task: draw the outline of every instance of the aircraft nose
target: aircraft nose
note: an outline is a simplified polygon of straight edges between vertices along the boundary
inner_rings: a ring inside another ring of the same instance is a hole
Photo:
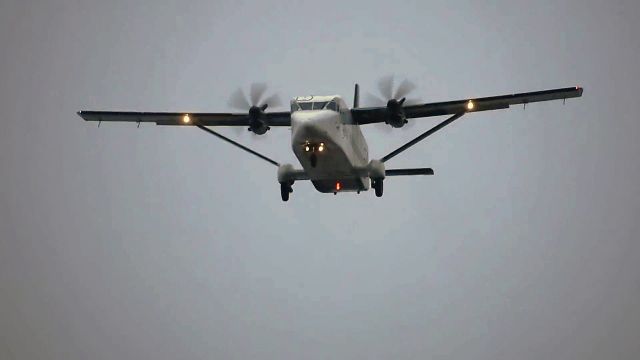
[[[332,126],[335,126],[336,119],[335,114],[329,111],[320,110],[322,111],[294,112],[292,115],[292,135],[297,138],[311,138],[325,135],[326,131]]]
[[[292,113],[292,121],[301,123],[308,122],[315,122],[322,121],[326,119],[331,119],[333,112],[324,110],[319,110],[315,111],[300,111]]]

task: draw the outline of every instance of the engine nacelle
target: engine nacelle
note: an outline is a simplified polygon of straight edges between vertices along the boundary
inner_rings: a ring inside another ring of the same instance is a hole
[[[256,106],[252,106],[249,111],[249,117],[250,121],[248,130],[258,135],[262,135],[266,133],[270,128],[267,123],[265,117],[264,112],[267,106],[266,104],[261,107]]]
[[[368,176],[372,179],[377,179],[375,180],[384,179],[385,177],[386,172],[385,170],[385,166],[383,162],[379,160],[374,159],[369,162],[369,163],[367,167]]]
[[[406,116],[404,112],[403,105],[405,98],[403,98],[400,100],[392,99],[388,101],[387,106],[387,118],[385,122],[395,128],[400,128],[404,126],[408,121],[406,120]]]

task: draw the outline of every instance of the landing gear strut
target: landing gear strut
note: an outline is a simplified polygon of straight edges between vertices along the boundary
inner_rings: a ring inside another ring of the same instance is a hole
[[[292,188],[293,182],[283,183],[285,182],[281,183],[280,182],[281,188],[281,196],[282,200],[286,202],[287,201],[289,200],[290,193],[294,192]]]
[[[373,187],[375,191],[375,195],[378,197],[382,197],[383,193],[383,179],[372,179],[372,187]]]
[[[313,168],[315,168],[317,164],[317,160],[318,160],[317,156],[314,151],[310,156],[310,163]]]

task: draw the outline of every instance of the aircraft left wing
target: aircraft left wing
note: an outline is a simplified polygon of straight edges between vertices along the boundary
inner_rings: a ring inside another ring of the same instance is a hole
[[[110,111],[81,111],[77,114],[86,121],[105,122],[132,122],[136,123],[151,122],[161,125],[192,126],[250,126],[250,118],[248,113],[213,113],[183,112],[179,113],[175,112],[132,112]],[[264,120],[270,126],[291,126],[290,112],[271,112],[262,114]]]
[[[416,118],[458,114],[470,112],[506,109],[512,105],[554,100],[560,100],[582,96],[583,90],[580,86],[523,93],[477,98],[471,98],[460,100],[412,105],[408,105],[403,107],[406,118]],[[365,124],[385,122],[388,118],[389,114],[387,107],[372,107],[368,108],[356,108],[351,110],[354,121],[359,124]]]

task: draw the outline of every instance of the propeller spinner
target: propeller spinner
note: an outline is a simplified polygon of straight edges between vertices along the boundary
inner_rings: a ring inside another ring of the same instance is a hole
[[[239,88],[231,95],[228,104],[229,106],[239,110],[248,111],[250,121],[248,130],[258,135],[264,135],[270,128],[264,112],[269,106],[276,107],[281,105],[281,101],[278,95],[274,94],[268,97],[264,98],[264,96],[267,90],[267,85],[264,83],[253,83],[250,88],[249,97]]]
[[[408,122],[404,112],[403,106],[408,100],[408,103],[414,103],[419,101],[416,99],[411,99],[407,100],[407,97],[417,86],[405,78],[394,91],[394,76],[387,76],[380,79],[377,85],[379,91],[383,98],[372,94],[368,94],[373,103],[380,104],[386,104],[387,110],[387,118],[385,122],[395,128],[401,128]]]

